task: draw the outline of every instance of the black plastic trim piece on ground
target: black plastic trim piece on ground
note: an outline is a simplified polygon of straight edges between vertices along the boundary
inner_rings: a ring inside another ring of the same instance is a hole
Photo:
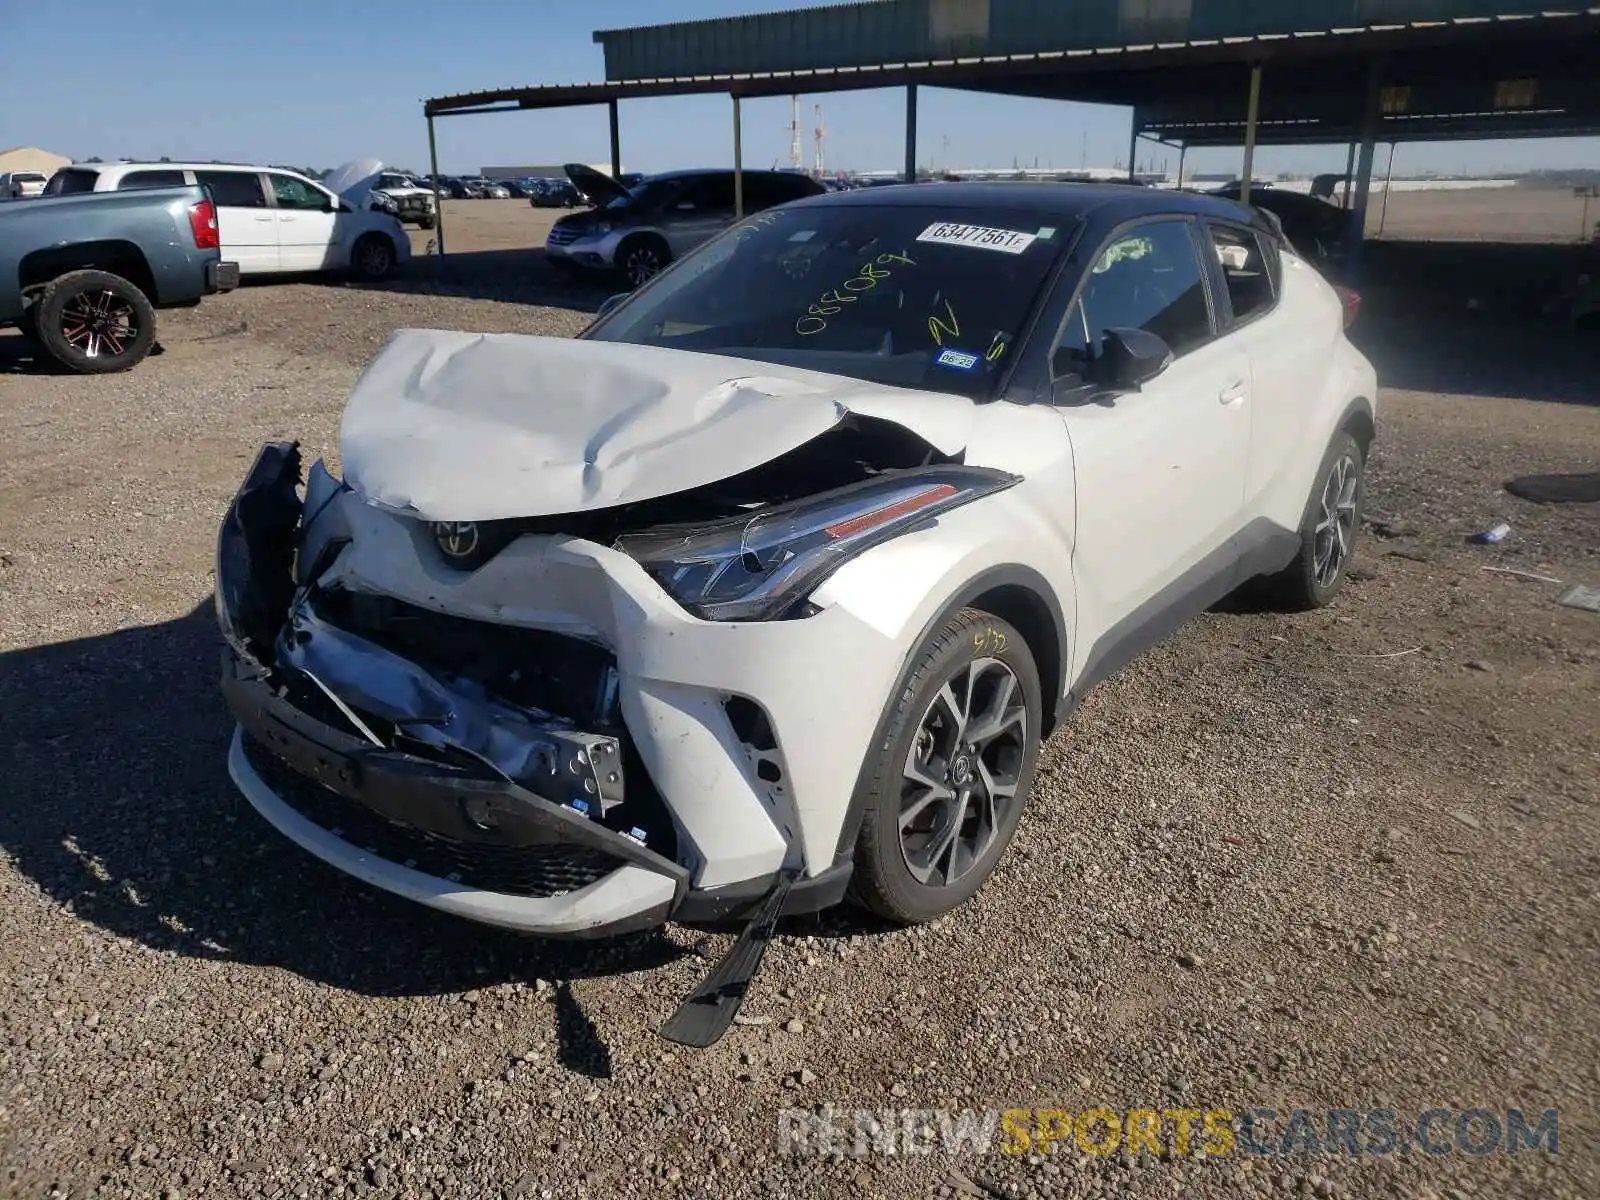
[[[685,1000],[661,1029],[662,1036],[675,1043],[703,1049],[717,1042],[731,1026],[759,969],[797,872],[785,869],[780,875],[760,907],[726,954]]]

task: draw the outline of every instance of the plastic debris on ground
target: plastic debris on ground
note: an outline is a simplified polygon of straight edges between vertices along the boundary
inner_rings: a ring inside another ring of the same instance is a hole
[[[1600,614],[1600,586],[1589,586],[1574,584],[1558,597],[1557,602],[1564,606]]]

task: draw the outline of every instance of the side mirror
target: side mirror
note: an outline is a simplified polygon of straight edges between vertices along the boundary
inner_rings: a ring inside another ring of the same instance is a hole
[[[1105,330],[1095,372],[1095,382],[1111,390],[1130,392],[1140,391],[1142,385],[1163,373],[1175,359],[1169,345],[1159,336],[1139,328],[1117,327]]]
[[[628,298],[628,293],[619,293],[610,296],[600,304],[596,314],[597,318],[606,316]]]

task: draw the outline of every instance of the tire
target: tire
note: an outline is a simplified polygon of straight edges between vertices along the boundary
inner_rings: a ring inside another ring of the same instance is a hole
[[[397,261],[395,248],[390,239],[381,234],[370,233],[360,236],[352,248],[351,259],[351,273],[357,279],[368,282],[380,282],[394,273]]]
[[[1320,465],[1304,513],[1300,530],[1301,546],[1292,564],[1266,581],[1268,593],[1277,606],[1290,611],[1308,611],[1329,605],[1342,589],[1360,526],[1364,486],[1365,455],[1357,440],[1343,430],[1334,437]]]
[[[615,262],[630,290],[635,290],[647,283],[671,262],[670,250],[661,238],[650,235],[640,235],[624,241],[618,249]]]
[[[1024,637],[1007,622],[970,607],[957,613],[917,651],[903,689],[893,699],[871,774],[863,781],[863,817],[854,852],[850,898],[878,915],[901,925],[931,921],[968,901],[991,876],[1013,836],[1029,794],[1040,743],[1042,700],[1037,667]],[[1006,722],[986,741],[974,726],[984,713],[962,718],[975,697],[980,706],[1002,706]],[[990,783],[1009,789],[1011,795],[989,791]],[[932,786],[920,786],[910,773],[914,770]]]
[[[62,275],[47,285],[34,309],[35,337],[50,356],[64,368],[78,374],[104,374],[128,370],[146,357],[155,342],[155,316],[153,307],[143,292],[125,278],[100,270],[81,270]]]
[[[435,227],[436,221],[432,218],[422,218],[417,223],[419,228],[425,231],[431,230]]]

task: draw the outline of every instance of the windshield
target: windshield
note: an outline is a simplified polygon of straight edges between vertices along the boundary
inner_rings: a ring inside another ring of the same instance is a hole
[[[1008,363],[1008,355],[1072,230],[1071,223],[1020,212],[872,205],[805,205],[759,213],[700,249],[592,328],[585,337],[760,360],[887,384],[987,396]]]

